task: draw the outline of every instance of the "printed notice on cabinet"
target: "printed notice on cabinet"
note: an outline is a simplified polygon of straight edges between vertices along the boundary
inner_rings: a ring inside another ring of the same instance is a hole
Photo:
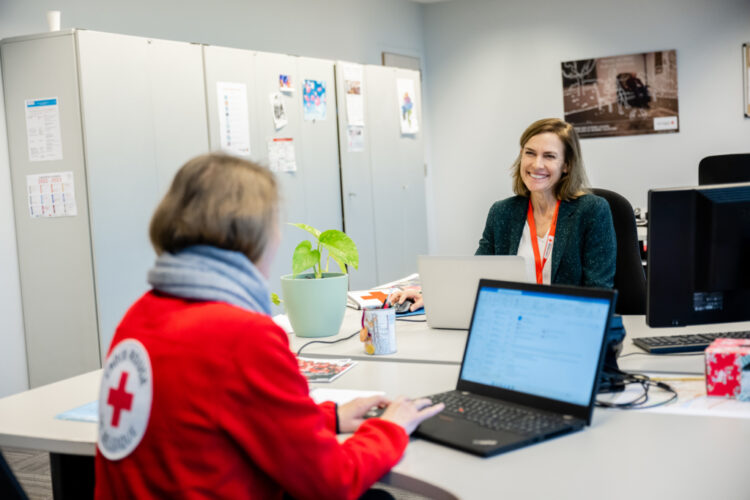
[[[268,141],[269,167],[272,172],[295,172],[297,169],[293,138],[275,138]]]
[[[219,122],[220,145],[222,150],[240,156],[247,156],[251,155],[250,145],[249,123],[247,97],[247,86],[243,83],[217,82],[217,91]]]
[[[29,214],[31,218],[77,216],[77,209],[74,188],[74,177],[73,172],[61,172],[26,176],[28,198]]]
[[[346,95],[346,104],[348,125],[364,126],[364,107],[362,91],[363,70],[361,65],[347,64],[343,66],[344,83]]]
[[[51,98],[29,99],[25,101],[25,110],[29,161],[31,162],[61,160],[63,157],[58,97]]]

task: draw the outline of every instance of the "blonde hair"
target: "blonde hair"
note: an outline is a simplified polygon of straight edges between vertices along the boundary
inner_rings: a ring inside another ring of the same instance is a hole
[[[203,244],[241,252],[253,262],[257,262],[263,254],[275,230],[279,200],[277,184],[273,174],[269,170],[254,163],[227,154],[207,154],[189,160],[177,173],[168,191],[157,208],[151,220],[149,232],[151,242],[157,254],[165,252],[174,253],[192,245]]]
[[[549,118],[539,120],[531,124],[522,134],[520,140],[521,150],[531,138],[542,133],[554,133],[561,141],[564,146],[564,165],[567,172],[563,174],[555,187],[555,194],[558,200],[567,201],[578,197],[588,192],[588,181],[581,156],[579,139],[577,133],[572,125],[557,118]],[[518,156],[512,166],[513,190],[515,194],[529,197],[530,193],[522,179],[520,170],[522,154],[520,151]]]

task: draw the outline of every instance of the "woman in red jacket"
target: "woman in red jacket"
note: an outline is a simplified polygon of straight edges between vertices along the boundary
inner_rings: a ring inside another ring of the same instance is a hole
[[[429,400],[395,399],[381,417],[364,421],[363,416],[371,407],[388,403],[383,397],[359,399],[337,408],[333,403],[315,404],[308,395],[308,383],[299,371],[286,334],[269,318],[270,306],[266,278],[278,241],[277,214],[279,200],[275,178],[267,169],[234,157],[217,154],[196,157],[181,168],[151,220],[150,237],[158,257],[147,278],[153,288],[132,305],[118,326],[105,361],[99,401],[99,434],[96,461],[96,498],[281,498],[285,493],[296,498],[356,498],[398,462],[408,442],[408,436],[421,421],[439,412],[443,406],[429,406]],[[349,439],[339,444],[336,432],[354,432]]]

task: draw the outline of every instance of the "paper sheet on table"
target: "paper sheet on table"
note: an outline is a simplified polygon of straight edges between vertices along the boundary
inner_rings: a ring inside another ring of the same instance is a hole
[[[678,399],[672,403],[654,408],[642,410],[648,412],[684,415],[741,418],[750,418],[750,402],[743,402],[735,399],[722,397],[706,396],[705,381],[701,380],[682,381],[678,380],[670,380],[670,377],[655,377],[668,384],[678,393]],[[614,398],[614,402],[624,402],[633,400],[643,392],[640,384],[630,384],[627,389]],[[669,397],[668,393],[652,386],[649,392],[649,401],[647,405],[661,401]]]
[[[317,403],[321,403],[327,401],[331,401],[339,405],[344,404],[354,399],[362,397],[368,397],[376,395],[384,395],[384,391],[374,391],[354,390],[342,389],[320,388],[315,388],[310,391],[310,397]]]
[[[90,422],[96,423],[98,420],[98,400],[94,401],[59,414],[55,416],[56,419],[73,421]]]

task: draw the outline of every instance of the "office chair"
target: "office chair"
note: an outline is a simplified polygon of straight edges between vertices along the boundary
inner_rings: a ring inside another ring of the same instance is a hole
[[[605,199],[610,205],[617,242],[617,249],[616,270],[614,278],[614,288],[618,290],[618,295],[615,313],[620,314],[646,314],[646,281],[639,248],[636,224],[633,209],[628,200],[619,194],[605,189],[592,188],[592,193]]]
[[[730,183],[750,182],[750,154],[729,154],[723,155],[709,156],[701,160],[699,164],[699,184],[704,185]]]
[[[1,452],[0,453],[0,498],[10,500],[28,500],[28,496],[27,496]]]

